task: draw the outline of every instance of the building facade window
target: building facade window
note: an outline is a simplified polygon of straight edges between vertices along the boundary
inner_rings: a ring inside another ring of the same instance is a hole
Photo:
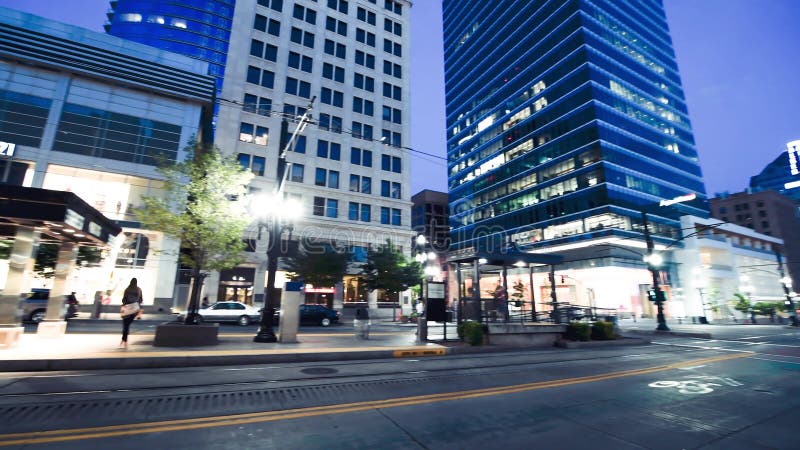
[[[376,37],[374,33],[365,30],[361,28],[356,28],[356,41],[367,45],[372,47],[376,47]]]
[[[376,15],[374,12],[366,10],[365,8],[359,7],[357,9],[357,19],[363,22],[365,22],[371,25],[376,25]]]
[[[338,218],[338,200],[321,197],[313,197],[313,215],[318,216],[323,216],[331,218]]]
[[[246,78],[247,82],[271,89],[275,88],[274,87],[274,73],[271,71],[252,66],[249,66]]]
[[[345,78],[345,69],[326,62],[327,63],[323,63],[323,68],[322,75],[324,78],[339,82],[344,84]]]
[[[354,121],[352,124],[352,137],[370,141],[373,140],[373,126]]]
[[[313,33],[306,31],[296,27],[292,27],[290,34],[290,41],[294,43],[302,45],[309,48],[314,48],[315,37]]]
[[[381,169],[385,171],[389,171],[397,173],[401,173],[402,169],[401,158],[399,157],[383,154],[381,161]]]
[[[286,83],[285,92],[290,94],[305,98],[310,98],[311,94],[311,86],[309,82],[308,82],[291,77],[286,77]]]
[[[254,29],[263,32],[267,33],[274,36],[280,36],[280,22],[276,20],[257,14],[256,13],[254,23]]]
[[[324,87],[321,90],[321,96],[320,101],[323,103],[338,107],[343,107],[343,99],[344,93]]]
[[[299,20],[302,20],[310,24],[315,25],[316,23],[316,18],[317,14],[316,11],[310,8],[307,8],[299,4],[295,4],[293,11],[293,17]]]
[[[332,142],[326,141],[328,140],[318,139],[317,154],[318,157],[327,158],[332,160],[339,161],[341,156],[341,143]]]
[[[353,97],[353,111],[364,115],[373,116],[374,112],[374,104],[372,101],[364,99],[360,97]]]
[[[371,205],[367,204],[360,203],[354,202],[349,202],[348,219],[354,221],[371,222]]]
[[[347,35],[347,23],[343,21],[338,20],[332,17],[328,16],[326,19],[326,30],[333,32],[346,37]]]
[[[326,54],[334,56],[338,58],[345,59],[346,57],[346,45],[342,44],[329,39],[325,39],[324,44],[324,51]]]
[[[295,182],[302,183],[304,179],[304,165],[302,164],[293,163],[291,166],[291,171],[289,180]]]
[[[175,161],[180,140],[181,126],[69,103],[63,106],[52,150],[129,162],[151,165],[157,165],[159,157],[169,161]],[[34,134],[39,127],[40,119],[36,116],[28,117],[19,125],[15,124],[19,119],[20,105],[13,105],[15,112],[11,114],[6,113],[0,122],[0,130],[4,133],[13,133],[11,142],[22,144],[27,137],[29,141],[35,139],[26,135]],[[0,113],[7,109],[6,98],[0,100]],[[39,114],[40,110],[32,107],[22,110]]]
[[[348,0],[328,0],[327,3],[329,8],[336,10],[344,14],[348,13]]]
[[[290,51],[288,57],[288,63],[289,67],[304,71],[305,72],[312,73],[313,61],[311,57],[294,52]]]
[[[351,149],[351,164],[364,166],[365,167],[372,167],[372,151],[353,147]]]
[[[359,73],[355,73],[354,78],[354,87],[370,92],[374,92],[374,78]]]
[[[258,4],[265,7],[272,9],[278,12],[282,12],[283,4],[283,0],[258,0]]]
[[[277,47],[273,45],[265,43],[259,40],[255,39],[251,39],[251,45],[250,54],[253,56],[270,61],[275,62],[277,61]]]
[[[356,50],[355,55],[355,60],[356,64],[367,67],[367,68],[374,69],[375,67],[375,56],[371,54],[364,52],[360,50]]]

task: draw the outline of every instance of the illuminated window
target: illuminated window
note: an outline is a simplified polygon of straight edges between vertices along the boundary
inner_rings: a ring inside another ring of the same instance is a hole
[[[120,21],[127,22],[141,22],[142,20],[142,14],[129,13],[127,14],[121,14],[120,17]]]

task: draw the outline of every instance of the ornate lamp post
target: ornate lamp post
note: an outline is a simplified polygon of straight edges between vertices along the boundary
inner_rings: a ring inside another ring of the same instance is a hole
[[[300,214],[301,208],[298,202],[293,199],[276,196],[269,196],[258,199],[257,204],[271,206],[259,224],[259,231],[263,224],[268,230],[267,259],[267,278],[264,304],[261,313],[258,331],[254,338],[254,342],[276,342],[277,338],[274,332],[272,324],[275,312],[273,298],[279,257],[283,255],[282,241],[281,237],[284,230],[292,230],[294,221]]]

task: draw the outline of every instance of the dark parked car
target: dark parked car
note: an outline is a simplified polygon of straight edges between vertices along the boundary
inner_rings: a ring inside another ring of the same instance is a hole
[[[300,307],[300,325],[319,325],[326,327],[334,323],[338,323],[340,319],[340,313],[323,305],[309,304],[302,304]],[[276,310],[273,323],[278,324],[280,311]]]
[[[46,313],[50,290],[44,289],[34,288],[29,295],[24,301],[22,308],[22,322],[40,323],[46,317]],[[78,308],[78,301],[72,296],[64,296],[64,304],[60,315],[67,319],[72,318],[77,316]]]

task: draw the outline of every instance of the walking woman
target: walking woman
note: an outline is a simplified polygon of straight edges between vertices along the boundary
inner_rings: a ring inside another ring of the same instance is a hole
[[[123,349],[127,349],[127,340],[131,323],[142,313],[141,304],[143,300],[142,291],[137,285],[137,278],[132,278],[129,285],[125,290],[123,294],[121,311],[120,312],[123,322],[122,339],[119,348]]]

